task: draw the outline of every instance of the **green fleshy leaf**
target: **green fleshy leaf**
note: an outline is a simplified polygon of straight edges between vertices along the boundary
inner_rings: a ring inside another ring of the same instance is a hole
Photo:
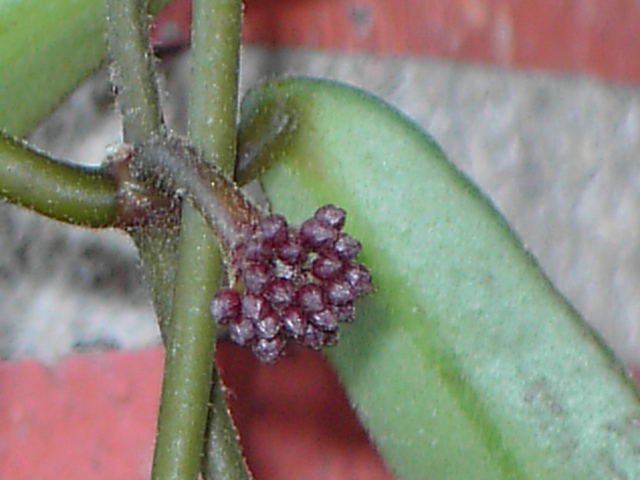
[[[640,404],[637,392],[619,364],[568,303],[554,289],[488,200],[451,164],[431,138],[396,110],[362,91],[333,82],[305,79],[272,81],[250,92],[242,103],[240,149],[255,158],[237,174],[244,182],[259,174],[274,210],[300,222],[322,204],[333,203],[348,210],[346,230],[364,243],[360,258],[373,274],[376,292],[358,303],[355,323],[342,326],[339,344],[326,352],[360,417],[391,469],[402,479],[458,480],[640,478]]]
[[[0,0],[0,7],[0,105],[0,129],[14,136],[24,136],[46,117],[61,101],[102,64],[106,54],[105,20],[106,8],[103,0]],[[151,1],[150,10],[156,12],[168,4],[168,0]]]

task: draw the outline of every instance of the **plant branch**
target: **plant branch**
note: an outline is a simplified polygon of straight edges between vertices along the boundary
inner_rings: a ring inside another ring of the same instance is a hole
[[[136,143],[144,140],[153,132],[160,132],[162,128],[162,119],[154,65],[155,61],[148,43],[148,20],[145,0],[107,0],[108,21],[107,26],[110,54],[112,58],[112,81],[117,90],[119,105],[123,115],[124,139],[126,143]]]
[[[165,367],[152,479],[194,479],[201,467],[201,455],[208,412],[217,425],[216,430],[225,441],[216,446],[221,462],[214,468],[227,473],[223,478],[248,478],[236,439],[236,435],[223,399],[214,402],[215,414],[211,414],[208,407],[212,381],[217,381],[213,366],[216,328],[208,310],[208,304],[219,283],[221,264],[213,232],[188,198],[184,201],[179,246],[175,256],[170,250],[163,255],[176,261],[174,268],[159,269],[151,287],[157,294],[159,284],[168,290],[173,285],[172,302],[158,302],[164,312],[171,311],[170,319],[159,319],[166,347]],[[234,0],[234,15],[213,8],[226,2],[212,1],[202,3],[210,7],[206,20],[193,27],[195,34],[193,92],[191,99],[190,140],[207,158],[214,159],[227,172],[232,172],[235,159],[237,86],[241,2]],[[109,32],[111,51],[114,61],[114,80],[119,90],[119,101],[124,115],[125,141],[139,146],[152,137],[168,140],[162,130],[151,58],[146,42],[146,31],[142,5],[131,0],[109,0],[110,27]],[[202,166],[184,157],[168,167],[176,167],[166,178],[179,173],[178,180],[185,178],[190,184],[202,177],[189,170]],[[140,173],[151,172],[163,165],[162,158],[145,161],[143,154]],[[230,21],[234,26],[221,32],[210,24],[212,14],[222,25]],[[149,232],[142,229],[133,233],[138,245],[144,245]],[[221,52],[216,43],[208,43],[207,39],[222,39],[226,48]],[[210,187],[204,183],[196,181],[196,189]],[[221,386],[217,383],[213,392],[222,392]],[[200,18],[197,6],[194,10],[194,18]],[[173,277],[170,285],[163,273]],[[202,84],[217,86],[213,90]],[[156,178],[162,180],[162,170]],[[210,76],[209,65],[214,75]]]
[[[223,251],[229,254],[237,244],[247,240],[259,218],[259,213],[255,207],[251,205],[233,182],[225,177],[217,166],[207,162],[205,158],[184,140],[178,137],[163,137],[154,137],[137,147],[134,153],[130,169],[132,177],[152,191],[162,192],[166,195],[174,196],[179,194],[190,200],[216,234],[217,241],[223,247]]]
[[[190,90],[189,135],[192,142],[206,157],[212,159],[223,173],[230,178],[233,174],[236,156],[236,123],[238,92],[238,79],[242,5],[241,0],[192,0],[191,60],[192,70]],[[228,410],[219,377],[214,370],[211,380],[212,384],[205,450],[202,467],[204,479],[242,480],[250,477],[237,440],[237,434]],[[199,226],[194,223],[193,228],[204,229],[201,221]],[[210,262],[220,262],[212,257]]]
[[[121,204],[119,199],[117,182],[105,169],[82,166],[54,159],[29,147],[25,144],[0,132],[0,198],[12,203],[28,208],[38,213],[59,221],[92,228],[105,228],[114,226],[118,223]]]
[[[171,196],[181,193],[184,197],[181,235],[172,312],[166,349],[165,370],[154,466],[154,478],[193,478],[193,471],[199,472],[212,378],[216,378],[213,363],[216,329],[209,312],[208,305],[219,284],[220,263],[216,244],[221,243],[228,251],[249,233],[243,228],[252,224],[255,211],[244,199],[235,186],[215,166],[205,162],[202,156],[182,139],[162,136],[153,138],[137,147],[132,159],[131,174],[136,181],[152,190]],[[215,444],[216,463],[212,467],[226,478],[242,478],[237,472],[246,472],[223,396],[211,392],[211,409],[216,408],[217,425],[215,435],[208,438],[220,439]],[[222,392],[222,386],[214,380],[214,392]]]
[[[178,256],[178,264],[172,311],[171,331],[166,347],[164,376],[158,424],[158,429],[152,479],[195,479],[199,471],[213,364],[212,350],[215,342],[215,328],[208,311],[209,302],[217,284],[209,279],[219,273],[203,267],[216,255],[216,244],[207,226],[204,239],[201,232],[189,226],[202,219],[194,208],[184,208]],[[192,245],[199,245],[193,250]]]
[[[148,44],[147,19],[144,8],[159,2],[147,2],[143,0],[107,0],[107,29],[109,52],[112,62],[112,81],[117,89],[119,106],[123,117],[123,136],[126,143],[137,144],[155,135],[161,134],[163,128],[153,56]],[[159,219],[154,227],[144,226],[128,228],[128,231],[136,244],[145,273],[145,277],[153,298],[153,302],[164,343],[168,344],[170,318],[172,309],[172,293],[175,282],[177,257],[179,224],[173,218],[163,217],[162,212],[148,212],[151,217],[158,213]]]
[[[202,473],[205,480],[246,480],[253,478],[250,474],[244,458],[239,448],[237,432],[229,414],[223,387],[216,370],[214,371],[213,386],[211,392],[205,449],[205,455],[203,459]]]
[[[147,228],[135,229],[131,232],[139,247],[146,271],[151,273],[152,289],[165,345],[165,367],[158,420],[158,427],[152,472],[152,479],[195,479],[199,471],[207,413],[215,338],[215,327],[208,314],[208,304],[217,284],[219,262],[212,232],[207,228],[196,230],[191,225],[202,223],[198,213],[187,207],[183,210],[179,241],[167,241],[169,229],[161,227],[154,233]],[[163,136],[163,131],[152,57],[148,47],[146,21],[143,0],[108,0],[110,50],[114,61],[113,78],[118,90],[118,100],[123,113],[125,141],[138,145],[153,136]],[[150,256],[154,251],[161,254],[159,260]],[[153,171],[153,163],[142,168]]]
[[[191,139],[198,148],[215,161],[218,167],[228,176],[232,176],[236,155],[236,118],[237,112],[239,57],[242,11],[242,2],[238,0],[193,0],[192,6],[191,63],[192,73],[190,89],[189,133]]]

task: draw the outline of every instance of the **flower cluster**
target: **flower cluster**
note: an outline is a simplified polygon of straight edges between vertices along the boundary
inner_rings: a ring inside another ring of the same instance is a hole
[[[345,211],[333,205],[327,205],[318,209],[312,218],[306,221],[298,229],[290,228],[282,216],[273,214],[262,218],[247,241],[236,247],[231,256],[231,288],[224,288],[215,295],[210,305],[212,316],[222,325],[228,325],[231,339],[237,344],[251,347],[257,358],[266,363],[272,363],[283,353],[287,338],[316,350],[336,343],[339,322],[348,322],[354,319],[354,300],[372,290],[371,275],[365,267],[355,261],[361,247],[358,241],[342,231],[346,217]]]

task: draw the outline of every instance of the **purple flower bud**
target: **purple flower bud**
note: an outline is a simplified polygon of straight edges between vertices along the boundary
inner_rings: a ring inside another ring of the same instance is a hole
[[[301,341],[302,345],[315,350],[319,350],[325,346],[331,346],[335,344],[337,340],[337,331],[324,331],[314,327],[311,323],[306,328],[304,336]]]
[[[210,304],[210,310],[213,318],[217,320],[220,324],[225,325],[239,316],[240,312],[240,295],[235,291],[231,289],[220,289],[214,296]]]
[[[328,303],[332,305],[343,305],[353,301],[355,297],[354,290],[350,283],[345,278],[339,278],[339,279],[328,281],[325,285],[325,290]]]
[[[242,317],[250,320],[253,322],[257,322],[267,316],[271,310],[267,301],[263,297],[254,295],[246,295],[242,298],[241,307]]]
[[[325,304],[321,287],[315,284],[305,284],[299,288],[296,294],[296,300],[304,312],[311,313],[319,312],[325,309]]]
[[[329,347],[333,346],[337,343],[338,339],[338,330],[333,330],[335,331],[323,331],[323,339],[324,345],[325,347]]]
[[[359,241],[352,237],[342,232],[338,237],[334,246],[334,249],[338,255],[342,258],[346,260],[351,260],[356,258],[359,253],[361,249],[361,245]]]
[[[304,256],[304,250],[302,246],[295,237],[290,237],[276,246],[276,256],[284,263],[290,265],[296,265],[300,263]]]
[[[289,306],[282,312],[281,317],[286,332],[295,338],[301,337],[304,333],[307,325],[306,319],[298,307]]]
[[[320,329],[324,331],[335,331],[338,327],[338,320],[330,309],[325,309],[321,311],[311,314],[309,318],[310,322]]]
[[[272,255],[272,249],[269,241],[260,236],[254,236],[248,240],[245,246],[244,255],[246,260],[254,262],[264,262],[270,259]]]
[[[285,345],[284,339],[280,336],[276,336],[270,339],[260,339],[252,345],[252,350],[254,354],[261,362],[269,364],[274,362],[283,352]]]
[[[318,219],[313,218],[304,222],[300,228],[300,239],[302,244],[314,250],[318,250],[324,248],[331,247],[337,238],[338,234],[337,230],[320,222]]]
[[[247,293],[254,294],[260,294],[264,289],[271,278],[270,272],[268,267],[259,263],[250,263],[244,267],[242,271],[242,282]]]
[[[275,312],[271,311],[265,316],[261,319],[255,322],[254,325],[256,329],[257,336],[262,339],[270,339],[276,336],[280,330],[281,324],[280,320]]]
[[[345,223],[346,216],[346,212],[342,209],[333,205],[326,205],[321,207],[315,212],[314,217],[323,224],[334,229],[338,230],[342,229]]]
[[[232,322],[229,328],[230,337],[233,342],[241,346],[247,345],[252,341],[255,336],[255,328],[251,320],[242,316],[238,321]]]
[[[355,308],[353,303],[348,303],[343,305],[336,305],[331,307],[332,310],[338,321],[339,322],[350,322],[354,320],[355,314]]]
[[[286,240],[288,232],[286,219],[280,215],[273,214],[264,218],[260,223],[260,228],[263,238],[274,245],[278,245]]]
[[[292,303],[295,293],[295,287],[291,282],[283,279],[275,279],[269,283],[266,287],[264,295],[269,301],[273,307],[279,310],[284,308]]]
[[[315,350],[320,350],[324,345],[324,337],[323,332],[311,324],[306,327],[304,335],[301,341],[302,345],[308,348]]]
[[[313,262],[311,266],[311,273],[318,278],[324,280],[334,277],[342,271],[343,267],[343,263],[337,256],[333,255],[329,256],[319,255]]]
[[[363,266],[358,264],[350,267],[346,270],[344,276],[353,288],[353,291],[356,296],[361,296],[369,293],[372,289],[371,275],[368,270],[368,269]]]

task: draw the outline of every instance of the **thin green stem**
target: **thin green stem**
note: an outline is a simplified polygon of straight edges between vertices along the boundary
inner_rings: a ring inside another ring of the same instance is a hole
[[[214,385],[211,391],[211,398],[209,408],[209,419],[207,427],[206,450],[204,455],[202,472],[205,480],[244,480],[252,478],[249,472],[243,456],[239,450],[237,433],[230,417],[224,393],[224,389],[214,370]]]
[[[107,30],[109,53],[112,60],[112,81],[116,87],[118,95],[118,102],[123,118],[123,136],[126,143],[138,144],[155,135],[161,134],[163,127],[153,56],[148,45],[148,34],[146,8],[157,6],[158,1],[147,2],[143,0],[107,0]],[[164,226],[162,221],[152,228],[130,228],[129,232],[138,248],[146,279],[152,294],[154,306],[165,346],[170,334],[169,329],[172,306],[172,292],[175,279],[178,239],[175,234],[178,230],[172,219],[166,219]]]
[[[56,160],[27,146],[22,142],[0,133],[0,199],[25,207],[53,219],[72,224],[96,228],[113,227],[118,221],[120,206],[117,183],[113,177],[101,168],[93,168]]]
[[[143,141],[153,132],[159,132],[162,128],[162,119],[154,66],[155,60],[148,44],[148,20],[145,0],[107,0],[108,23],[107,28],[110,53],[113,61],[112,70],[112,81],[117,88],[119,105],[123,115],[124,139],[126,143],[135,143]]]

